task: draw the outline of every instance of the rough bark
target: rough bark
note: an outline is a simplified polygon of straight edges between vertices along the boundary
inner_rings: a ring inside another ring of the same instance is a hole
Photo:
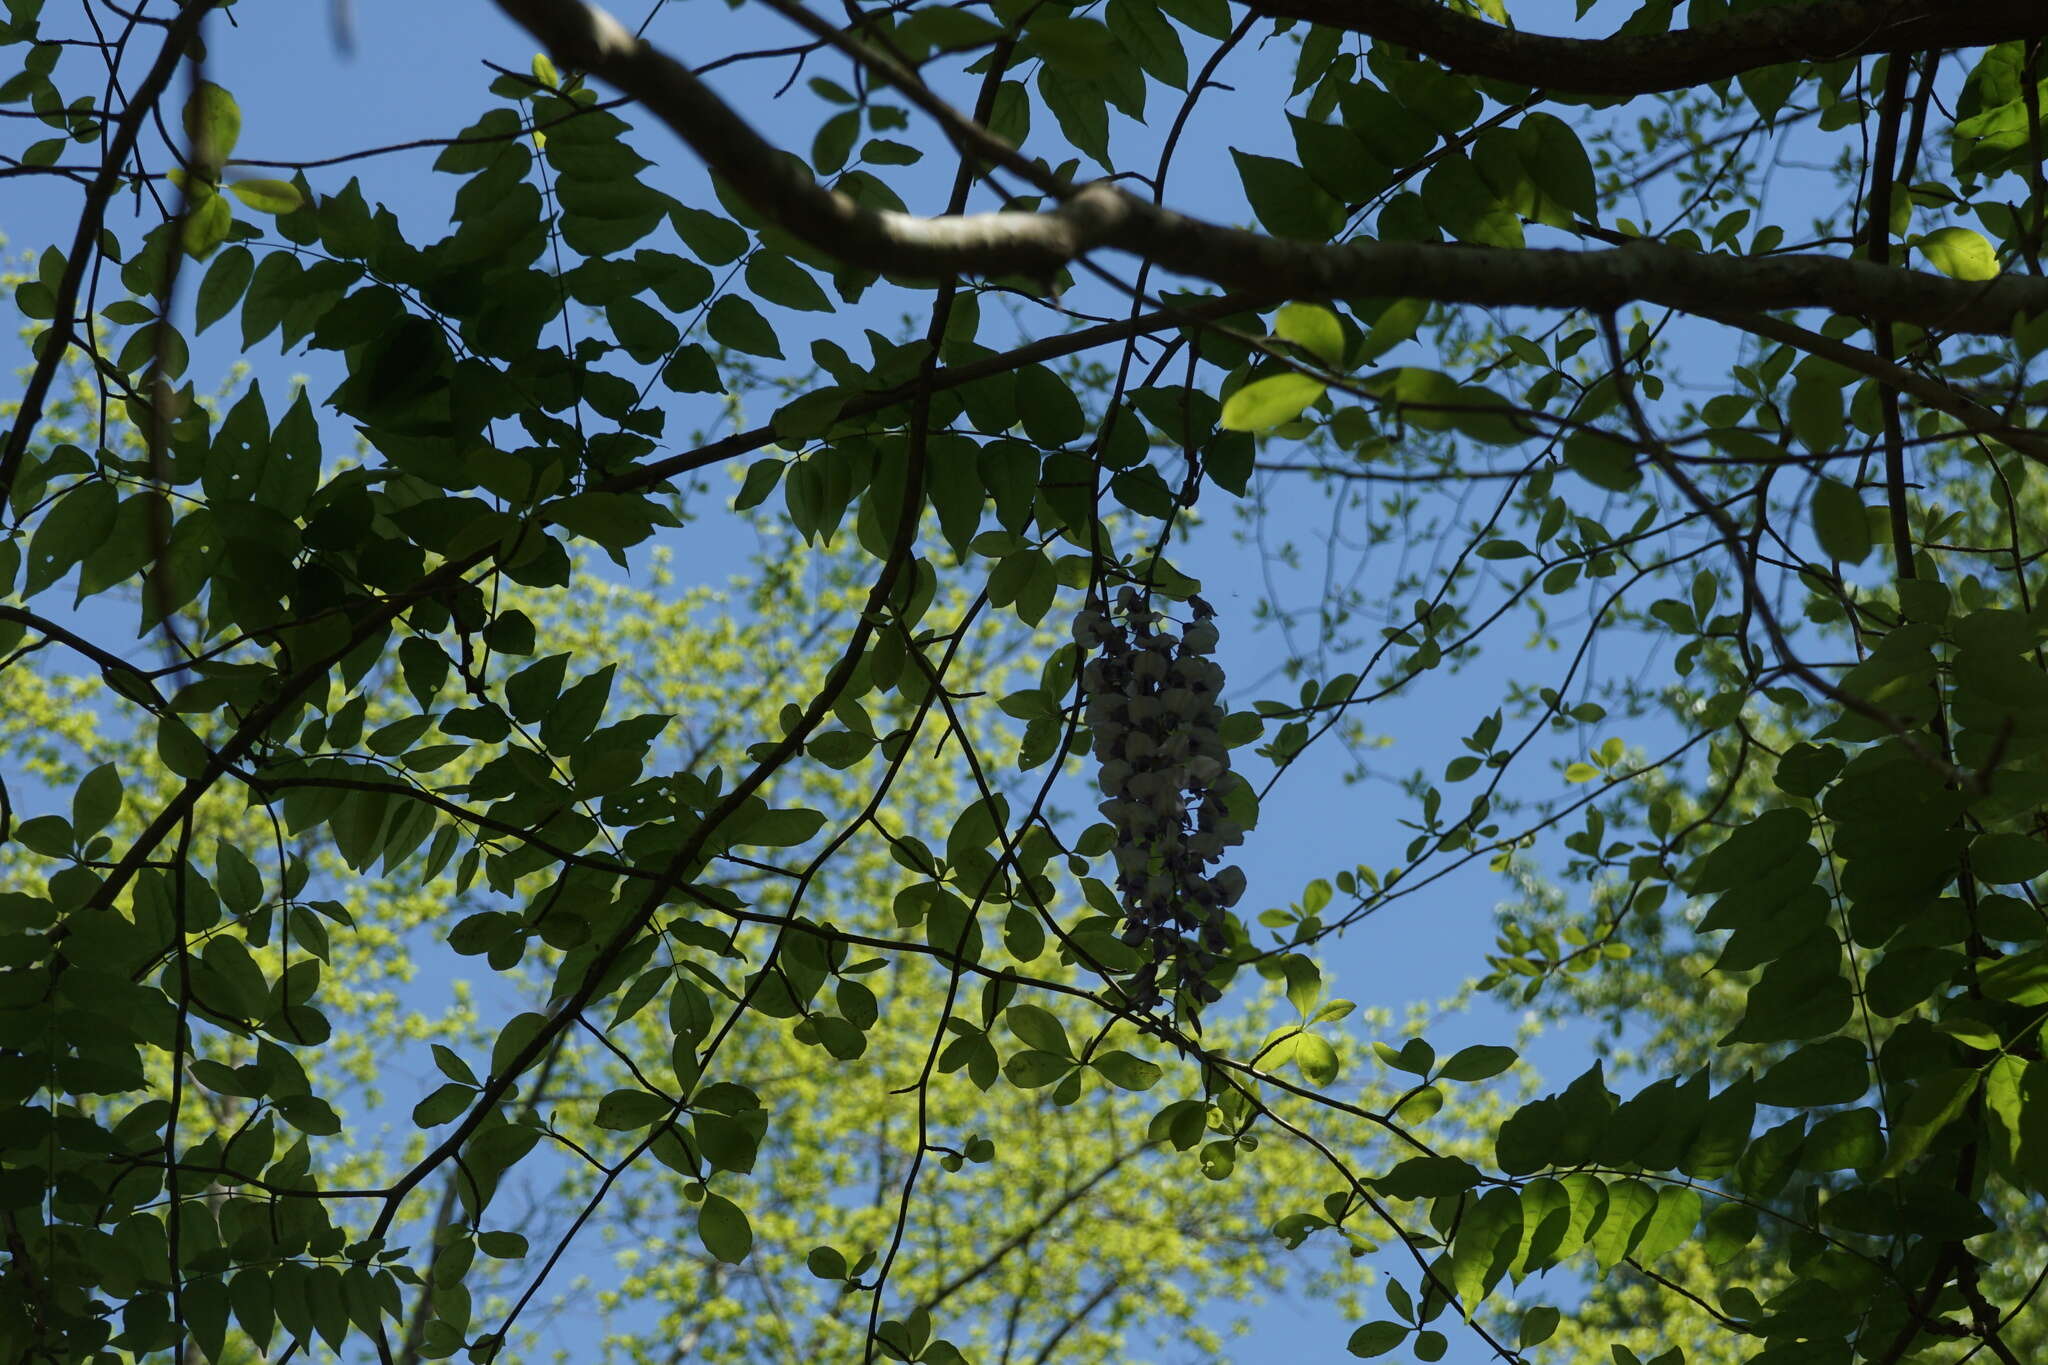
[[[1500,79],[1557,93],[1626,96],[1693,87],[1786,62],[1834,61],[1885,52],[1982,46],[2048,33],[2048,4],[2035,0],[1849,0],[1750,9],[1709,24],[1659,33],[1618,33],[1605,38],[1582,39],[1521,32],[1462,15],[1433,0],[1243,0],[1253,12],[1318,23],[1406,47],[1464,74]]]

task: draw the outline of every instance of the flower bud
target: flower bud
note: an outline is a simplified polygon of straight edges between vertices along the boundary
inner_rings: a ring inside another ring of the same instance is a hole
[[[1084,720],[1091,729],[1098,729],[1106,725],[1114,724],[1120,728],[1128,724],[1128,712],[1126,700],[1120,693],[1110,692],[1090,694],[1084,710]]]

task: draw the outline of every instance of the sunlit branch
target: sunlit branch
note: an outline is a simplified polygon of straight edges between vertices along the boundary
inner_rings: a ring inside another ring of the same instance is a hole
[[[1087,252],[1105,247],[1141,256],[1170,271],[1270,297],[1421,297],[1444,303],[1610,311],[1638,301],[1694,312],[1818,308],[1956,332],[2005,333],[2020,316],[2048,312],[2048,280],[2009,275],[1979,284],[1867,261],[1820,255],[1749,257],[1701,254],[1647,241],[1607,250],[1510,249],[1395,241],[1326,244],[1279,238],[1202,221],[1146,202],[1105,181],[1092,182],[1049,211],[922,216],[870,209],[816,182],[800,162],[769,143],[683,64],[629,33],[604,10],[573,0],[498,0],[500,6],[566,63],[610,82],[638,99],[764,215],[811,246],[848,265],[900,276],[1021,275],[1048,283]]]

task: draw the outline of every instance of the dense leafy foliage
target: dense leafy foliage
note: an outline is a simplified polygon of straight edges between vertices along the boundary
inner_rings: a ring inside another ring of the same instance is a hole
[[[1354,1355],[1827,1365],[2039,1358],[2047,1162],[2048,606],[2041,601],[2045,221],[2038,0],[1651,0],[1591,38],[1519,34],[1499,0],[1181,0],[824,9],[749,0],[715,26],[656,4],[638,35],[577,0],[499,0],[532,58],[465,93],[466,123],[340,161],[248,164],[236,69],[207,48],[250,4],[8,0],[0,27],[0,178],[73,214],[10,282],[29,347],[0,448],[0,1354],[42,1361],[528,1358],[547,1353],[550,1309],[603,1313],[576,1359],[1091,1360],[1226,1352],[1214,1307],[1303,1273],[1347,1316]],[[1543,1095],[1507,1045],[1444,1049],[1325,988],[1335,954],[1452,886],[1508,898],[1479,986],[1507,1004],[1612,1023],[1607,1056]],[[1259,816],[1308,782],[1355,807],[1341,848]],[[430,155],[452,208],[379,192],[377,168]],[[1203,567],[1234,525],[1264,588]],[[616,1252],[599,1287],[574,1286],[597,1241]],[[1180,189],[1228,166],[1229,193]]]

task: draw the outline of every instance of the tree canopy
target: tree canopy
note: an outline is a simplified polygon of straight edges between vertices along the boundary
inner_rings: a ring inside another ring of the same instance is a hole
[[[615,15],[577,0],[499,0],[449,43],[445,95],[359,87],[417,122],[402,141],[298,158],[233,53],[286,8],[208,0],[7,0],[0,30],[0,183],[42,233],[8,281],[27,342],[0,444],[0,1355],[44,1362],[522,1359],[999,1362],[1239,1358],[1223,1306],[1288,1287],[1323,1299],[1357,1356],[1636,1365],[1927,1365],[2040,1358],[2048,1181],[2048,606],[2040,602],[2047,454],[2043,7],[2035,0],[1587,0],[1524,16],[1500,0],[679,1]],[[1398,921],[1474,894],[1501,902],[1469,971],[1496,1008],[1608,1026],[1583,1075],[1539,1078],[1508,1039],[1440,1049],[1410,1001],[1344,999],[1337,964]],[[1275,816],[1306,788],[1327,822]]]

